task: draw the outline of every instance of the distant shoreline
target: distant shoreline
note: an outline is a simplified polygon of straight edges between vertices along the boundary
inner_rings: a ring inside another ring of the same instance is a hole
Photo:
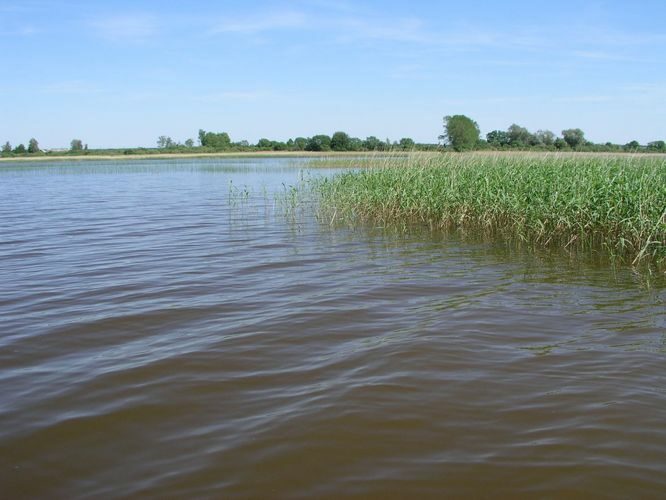
[[[379,152],[375,151],[357,152],[340,152],[328,151],[324,152],[298,151],[268,151],[260,152],[227,152],[205,153],[161,153],[125,155],[121,154],[107,155],[70,155],[66,154],[60,155],[52,154],[46,155],[11,157],[0,157],[0,162],[64,161],[107,160],[117,160],[121,161],[151,159],[205,158],[224,158],[243,157],[247,158],[258,157],[321,157],[340,156],[345,157],[383,155],[399,156],[409,154],[408,152]]]
[[[578,156],[583,157],[645,157],[662,158],[666,157],[666,153],[622,152],[589,152],[561,151],[557,152],[545,151],[472,151],[460,153],[452,152],[445,152],[417,151],[413,152],[405,151],[351,151],[347,152],[331,151],[314,152],[310,151],[279,151],[195,153],[159,153],[122,155],[124,154],[102,155],[91,154],[87,155],[46,155],[11,157],[0,157],[0,162],[55,162],[70,161],[74,162],[91,160],[108,161],[123,161],[157,159],[236,158],[268,158],[272,157],[287,158],[291,157],[298,158],[353,157],[384,157],[388,156],[399,157],[405,157],[409,155],[459,155],[471,157],[476,156],[516,156],[523,157],[530,156],[541,157],[545,156],[564,157]]]

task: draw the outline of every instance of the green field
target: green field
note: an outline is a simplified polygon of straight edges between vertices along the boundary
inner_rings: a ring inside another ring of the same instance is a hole
[[[337,174],[330,178],[315,181],[315,190],[319,197],[324,216],[329,220],[363,221],[378,224],[419,223],[446,229],[470,229],[524,244],[543,247],[555,246],[572,251],[585,251],[607,256],[613,261],[663,270],[666,266],[666,158],[662,156],[526,154],[522,155],[446,154],[403,158],[378,159],[370,167]]]

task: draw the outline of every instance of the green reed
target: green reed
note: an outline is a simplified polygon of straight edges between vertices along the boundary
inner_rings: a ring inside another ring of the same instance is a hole
[[[476,154],[468,155],[446,154],[435,157],[416,156],[399,159],[386,159],[381,166],[340,173],[330,178],[317,181],[315,187],[328,220],[344,219],[388,223],[420,222],[443,228],[471,228],[527,244],[542,246],[555,245],[572,250],[601,251],[613,259],[634,264],[655,264],[662,270],[666,265],[666,159],[662,157],[615,156],[501,155]]]

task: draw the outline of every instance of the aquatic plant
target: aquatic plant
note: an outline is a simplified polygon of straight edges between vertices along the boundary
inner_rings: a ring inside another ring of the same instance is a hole
[[[666,267],[666,159],[662,157],[562,155],[553,154],[531,155],[445,154],[433,157],[416,155],[409,158],[387,158],[380,166],[344,172],[316,181],[315,185],[326,220],[372,221],[381,224],[416,222],[444,228],[472,228],[526,244],[542,246],[556,245],[569,250],[584,250],[604,253],[616,261]]]

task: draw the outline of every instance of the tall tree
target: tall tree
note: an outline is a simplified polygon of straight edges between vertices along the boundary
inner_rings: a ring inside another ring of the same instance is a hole
[[[333,134],[330,142],[330,146],[333,151],[350,151],[350,138],[348,134],[342,131],[338,131]]]
[[[162,135],[164,136],[159,136],[157,142],[157,147],[162,149],[174,147],[176,145],[175,144],[171,137],[166,136]]]
[[[623,146],[623,149],[629,151],[634,151],[634,152],[640,149],[640,144],[637,140],[633,140]]]
[[[577,129],[567,129],[562,131],[562,137],[565,142],[573,149],[583,144],[584,144],[584,133],[581,129],[575,128]]]
[[[555,139],[555,135],[552,131],[548,130],[538,130],[535,135],[535,136],[539,143],[546,146],[553,146]]]
[[[517,147],[525,147],[531,145],[536,142],[533,135],[529,131],[527,128],[520,126],[516,124],[512,124],[507,130],[507,134],[509,141],[509,145]]]
[[[14,150],[15,153],[24,154],[26,151],[26,149],[24,145],[23,144],[19,144]]]
[[[374,136],[368,136],[363,142],[363,148],[369,151],[374,151],[383,149],[384,145],[384,142]]]
[[[411,150],[415,147],[415,142],[410,138],[401,138],[399,142],[399,145],[401,149],[406,151]]]
[[[2,147],[2,151],[3,153],[7,153],[11,152],[12,148],[11,149],[11,145],[8,140]]]
[[[29,142],[28,149],[28,153],[36,153],[40,152],[40,148],[39,147],[38,142],[35,138],[31,138]]]
[[[273,142],[270,140],[266,138],[261,138],[257,143],[256,147],[261,150],[268,150],[272,149]]]
[[[464,115],[444,116],[444,134],[438,138],[444,140],[445,144],[450,146],[457,151],[461,151],[473,149],[477,144],[479,140],[480,131],[477,123]]]
[[[220,133],[206,132],[200,129],[199,134],[199,139],[202,146],[220,150],[227,149],[231,147],[231,140],[229,135],[225,132]]]
[[[70,144],[71,148],[70,146],[71,151],[82,151],[83,149],[83,144],[81,140],[79,139],[73,139]]]
[[[324,134],[319,134],[321,135],[316,135],[308,139],[305,150],[310,151],[330,151],[331,147],[331,138]]]
[[[562,138],[561,137],[557,137],[554,142],[554,146],[559,150],[565,150],[569,148],[569,146],[567,142]]]
[[[662,140],[657,140],[659,141],[653,141],[648,143],[647,145],[647,149],[651,151],[657,151],[662,152],[666,151],[666,142]]]
[[[349,143],[349,150],[352,151],[361,151],[363,148],[363,141],[359,138],[355,137],[351,137]]]
[[[496,147],[501,147],[509,145],[510,142],[508,134],[506,131],[499,130],[495,130],[486,134],[486,139],[489,144]]]

